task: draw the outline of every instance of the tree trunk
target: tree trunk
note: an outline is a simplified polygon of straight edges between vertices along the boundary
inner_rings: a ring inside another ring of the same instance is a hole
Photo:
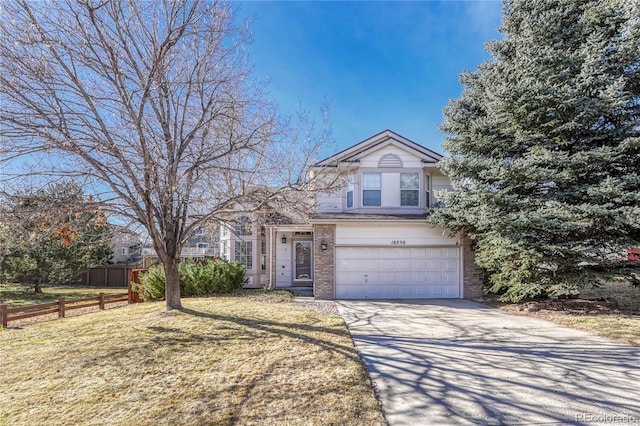
[[[178,276],[178,259],[170,259],[163,264],[166,278],[165,285],[166,311],[175,310],[180,310],[182,309]]]
[[[37,282],[35,283],[34,284],[34,294],[42,294],[42,287],[41,283]]]

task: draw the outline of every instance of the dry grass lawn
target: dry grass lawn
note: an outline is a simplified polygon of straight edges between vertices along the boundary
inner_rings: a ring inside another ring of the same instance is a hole
[[[619,314],[595,315],[569,315],[556,312],[550,312],[546,313],[540,313],[539,317],[556,323],[588,332],[597,335],[637,346],[640,346],[640,316],[635,316]]]
[[[127,292],[127,288],[84,287],[66,286],[60,286],[46,287],[42,289],[42,294],[34,294],[32,288],[16,284],[0,284],[0,303],[5,303],[11,306],[21,306],[55,301],[60,297],[64,297],[70,299],[96,296],[100,293],[111,294],[119,294]]]
[[[0,333],[1,366],[0,371],[0,425],[69,425],[74,424],[145,425],[245,425],[254,424],[301,425],[380,425],[385,423],[365,370],[356,352],[342,319],[338,316],[326,315],[288,303],[267,302],[245,297],[183,299],[185,311],[165,314],[163,303],[147,303],[6,329]]]
[[[581,298],[615,300],[618,306],[614,309],[604,309],[595,311],[580,309],[571,306],[570,299],[566,304],[558,303],[557,309],[543,309],[533,312],[517,312],[517,305],[511,304],[502,304],[499,308],[515,313],[532,316],[608,338],[640,347],[640,288],[633,287],[625,283],[612,282],[600,288],[584,290],[580,295]]]

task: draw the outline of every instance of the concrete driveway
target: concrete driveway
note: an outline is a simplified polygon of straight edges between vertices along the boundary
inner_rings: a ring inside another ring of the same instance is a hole
[[[373,382],[390,425],[469,425],[640,424],[640,348],[618,343],[533,318],[513,315],[472,302],[460,300],[424,300],[420,301],[339,301],[338,306]]]

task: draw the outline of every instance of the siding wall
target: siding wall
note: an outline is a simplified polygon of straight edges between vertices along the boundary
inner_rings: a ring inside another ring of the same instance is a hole
[[[449,231],[439,227],[433,227],[427,223],[421,224],[378,224],[360,225],[340,224],[336,225],[336,245],[375,245],[392,246],[393,241],[406,246],[426,246],[443,245],[452,246],[460,243],[460,237],[449,237]]]
[[[359,162],[359,168],[353,171],[355,175],[354,208],[346,211],[362,213],[396,214],[404,212],[417,214],[424,211],[424,173],[431,174],[430,200],[429,205],[433,206],[437,201],[436,192],[443,190],[453,191],[449,178],[442,174],[435,166],[422,163],[421,159],[397,147],[390,145],[361,158]],[[360,179],[360,173],[367,172],[382,172],[382,207],[361,207],[361,197],[362,189]],[[405,172],[421,173],[420,182],[420,207],[400,207],[399,174]],[[342,189],[316,194],[316,211],[322,213],[332,213],[345,211],[346,207],[346,190]],[[379,167],[380,158],[391,153],[402,161],[402,168],[391,168]]]
[[[274,270],[276,282],[276,287],[290,287],[292,283],[292,232],[277,232],[275,235],[275,249],[276,255],[275,270]],[[287,238],[287,242],[283,244],[280,240],[284,234]]]
[[[402,162],[404,168],[422,168],[424,165],[421,160],[421,159],[411,154],[406,151],[395,146],[389,145],[361,158],[360,161],[360,167],[367,168],[377,168],[381,157],[388,154],[392,154],[398,157]]]

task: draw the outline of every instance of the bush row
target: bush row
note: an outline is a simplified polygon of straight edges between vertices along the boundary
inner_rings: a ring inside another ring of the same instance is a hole
[[[179,283],[182,296],[188,296],[212,294],[229,293],[241,289],[246,278],[244,265],[237,262],[229,262],[222,260],[212,260],[196,261],[188,259],[179,263]],[[165,297],[165,275],[162,266],[156,265],[151,267],[140,277],[141,287],[132,282],[134,289],[140,293],[145,301],[157,300]]]

